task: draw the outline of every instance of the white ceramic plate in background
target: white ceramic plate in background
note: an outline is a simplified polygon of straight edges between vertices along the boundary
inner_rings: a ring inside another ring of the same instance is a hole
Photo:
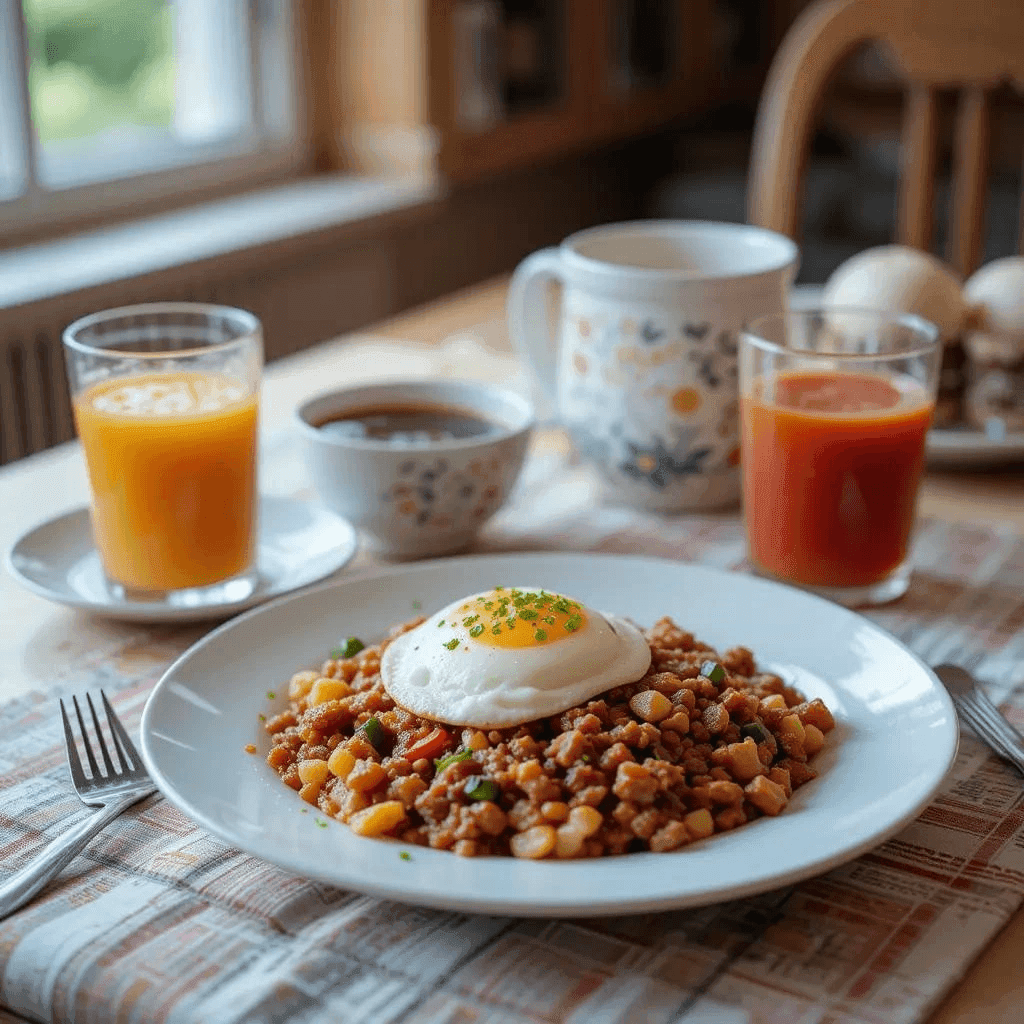
[[[399,567],[316,588],[247,613],[209,634],[172,665],[151,695],[142,720],[142,749],[149,768],[164,796],[201,825],[235,846],[305,876],[409,903],[484,913],[555,916],[643,912],[712,903],[768,890],[826,870],[877,844],[911,820],[933,795],[955,757],[958,733],[952,702],[929,668],[887,633],[850,611],[800,591],[751,577],[663,560],[606,555],[541,553],[445,559]],[[821,777],[799,790],[785,812],[669,854],[642,853],[590,860],[537,862],[495,857],[463,859],[446,852],[357,837],[335,820],[326,823],[277,777],[264,760],[270,744],[257,716],[282,709],[287,680],[294,671],[319,664],[341,636],[358,636],[368,643],[384,637],[389,626],[497,584],[527,584],[565,593],[648,626],[665,614],[720,649],[741,643],[810,696],[821,696],[836,715],[837,727],[815,765]]]
[[[75,509],[33,528],[15,542],[7,556],[8,571],[26,588],[49,600],[115,619],[158,623],[223,619],[248,608],[319,581],[347,564],[359,548],[355,530],[346,520],[313,503],[290,498],[263,495],[260,500],[257,553],[257,581],[253,590],[234,600],[229,592],[222,601],[197,606],[127,599],[116,594],[108,586],[94,543],[87,508]]]

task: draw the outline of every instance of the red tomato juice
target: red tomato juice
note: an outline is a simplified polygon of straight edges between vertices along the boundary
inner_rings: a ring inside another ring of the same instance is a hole
[[[934,404],[924,386],[908,377],[888,378],[863,374],[794,371],[758,381],[741,402],[743,496],[750,559],[758,568],[774,576],[803,585],[840,588],[866,586],[882,581],[905,560],[915,515],[916,496],[924,461],[925,440]]]

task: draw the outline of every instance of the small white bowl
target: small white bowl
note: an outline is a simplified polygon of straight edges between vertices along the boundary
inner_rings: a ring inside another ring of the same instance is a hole
[[[334,391],[306,400],[296,413],[310,479],[324,504],[356,525],[376,554],[390,558],[414,558],[451,554],[466,548],[479,530],[506,500],[522,467],[534,419],[531,404],[513,392],[469,382],[427,380],[359,386]],[[315,426],[352,410],[403,404],[424,404],[460,409],[496,424],[499,430],[484,436],[399,447],[383,440],[341,436]]]

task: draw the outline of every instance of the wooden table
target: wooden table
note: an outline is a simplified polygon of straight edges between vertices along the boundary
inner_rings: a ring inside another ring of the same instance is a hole
[[[401,377],[425,373],[491,379],[515,373],[504,327],[505,279],[487,282],[361,332],[335,340],[268,366],[262,404],[262,430],[266,447],[287,445],[287,427],[299,399],[342,383],[385,377]],[[162,640],[167,632],[159,626],[145,632],[143,642],[138,629],[67,610],[21,590],[8,574],[0,572],[0,701],[51,686],[76,660],[116,651],[121,659],[135,658],[141,667],[165,663],[170,654]],[[78,443],[74,442],[0,469],[0,546],[5,552],[20,534],[38,522],[88,502],[88,488]],[[1024,1018],[1024,986],[1016,982],[1024,954],[1024,913],[1020,911],[931,1018],[932,1024],[1015,1024]],[[994,522],[1024,533],[1024,472],[1016,470],[998,473],[928,474],[922,491],[921,508],[925,514],[956,521]],[[263,478],[263,488],[273,491],[276,481]]]

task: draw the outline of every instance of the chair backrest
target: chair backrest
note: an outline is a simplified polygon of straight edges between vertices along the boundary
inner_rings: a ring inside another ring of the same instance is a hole
[[[934,186],[938,140],[938,91],[959,91],[953,146],[949,260],[963,275],[971,274],[981,259],[989,159],[990,93],[1005,83],[1024,89],[1024,0],[820,0],[803,12],[788,32],[771,65],[757,115],[748,188],[748,220],[796,238],[798,229],[803,174],[813,131],[828,82],[846,56],[865,43],[875,42],[887,49],[908,88],[903,120],[896,241],[928,251],[932,242]],[[1024,253],[1024,219],[1022,215],[1019,245]]]

